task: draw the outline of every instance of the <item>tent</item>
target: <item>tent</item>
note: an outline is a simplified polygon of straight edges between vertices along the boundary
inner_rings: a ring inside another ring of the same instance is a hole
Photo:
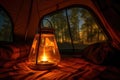
[[[113,51],[112,53],[119,53],[120,47],[120,30],[119,25],[120,25],[119,21],[120,15],[120,4],[118,1],[112,0],[0,0],[0,7],[4,8],[5,10],[9,15],[12,21],[13,27],[13,45],[14,43],[17,44],[21,43],[25,44],[26,43],[31,45],[31,41],[32,41],[36,33],[36,31],[39,27],[40,30],[40,23],[44,16],[53,12],[58,11],[65,8],[73,6],[83,6],[91,10],[96,16],[99,20],[101,24],[103,27],[101,28],[105,29],[107,36],[108,37],[109,37],[108,41],[115,50],[115,52]],[[90,47],[90,49],[88,48],[87,47],[88,51],[92,50],[92,47],[94,46],[94,48],[97,46],[93,45],[93,46]],[[15,53],[20,50],[17,50],[19,49],[12,47],[14,48],[13,53],[15,50]],[[13,60],[19,57],[15,57],[18,56],[16,53],[15,56],[12,57]],[[102,47],[106,47],[107,48],[108,46],[102,44],[101,48]],[[95,63],[98,63],[96,62],[95,62],[93,58],[92,60],[89,58],[92,61]],[[28,51],[30,47],[29,48],[25,46],[25,47]],[[20,47],[21,50],[26,51],[24,50]],[[87,53],[85,50],[83,53]],[[0,65],[3,65],[3,63],[0,63]],[[104,56],[104,55],[105,54],[101,55]],[[112,59],[111,56],[110,59]],[[88,54],[84,55],[85,56]],[[116,54],[118,55],[120,54]],[[90,57],[92,58],[94,57]],[[115,57],[116,59],[116,56]],[[118,59],[118,56],[117,57]]]
[[[96,0],[98,1],[90,0],[85,1],[81,0],[68,0],[70,1],[64,0],[54,0],[50,1],[42,0],[24,0],[19,1],[15,0],[10,0],[4,1],[6,0],[1,0],[0,3],[1,6],[4,7],[9,14],[13,22],[14,29],[14,40],[17,41],[21,38],[21,39],[26,37],[29,38],[33,38],[33,37],[38,26],[40,21],[43,16],[54,11],[59,10],[66,7],[74,5],[83,5],[88,7],[94,11],[95,13],[99,18],[102,23],[105,27],[108,33],[112,39],[113,43],[117,48],[118,45],[120,40],[119,37],[119,26],[118,22],[119,16],[119,3],[116,2],[111,0],[102,1]],[[112,21],[112,20],[114,19],[114,21]],[[111,19],[108,18],[113,18]],[[115,16],[112,16],[113,15]]]

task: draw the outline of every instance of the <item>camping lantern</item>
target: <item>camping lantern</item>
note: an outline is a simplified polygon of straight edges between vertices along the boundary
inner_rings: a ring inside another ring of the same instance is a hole
[[[43,28],[42,27],[41,32],[40,34],[36,34],[34,38],[30,53],[29,58],[29,67],[33,69],[42,70],[49,69],[54,67],[57,66],[57,65],[60,61],[60,56],[59,52],[55,38],[54,31],[53,29],[49,28],[45,27],[47,28]]]

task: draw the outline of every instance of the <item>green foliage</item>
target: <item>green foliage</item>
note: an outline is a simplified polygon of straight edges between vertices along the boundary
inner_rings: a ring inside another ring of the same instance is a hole
[[[49,15],[44,18],[45,20],[46,18],[49,19],[52,23],[54,30],[55,28],[55,32],[56,38],[58,43],[62,44],[62,45],[67,43],[71,44],[71,40],[70,35],[71,32],[71,34],[73,41],[74,45],[75,45],[79,47],[80,47],[82,46],[81,45],[86,45],[91,44],[105,40],[106,40],[104,34],[101,30],[98,24],[95,20],[93,16],[90,12],[87,12],[89,11],[83,8],[74,7],[72,8],[67,9],[67,11],[68,15],[64,14],[66,13],[66,9],[59,11],[56,13]],[[67,15],[69,20],[67,23]],[[70,28],[70,33],[69,32],[69,26]],[[70,26],[68,24],[69,21]],[[67,47],[71,47],[69,46],[71,45],[67,46]],[[80,45],[80,46],[79,46],[77,45]]]

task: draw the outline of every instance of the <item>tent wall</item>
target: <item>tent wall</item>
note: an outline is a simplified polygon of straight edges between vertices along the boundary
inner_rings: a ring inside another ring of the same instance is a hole
[[[69,6],[76,5],[83,5],[90,8],[92,10],[93,10],[105,27],[106,30],[110,35],[113,40],[115,40],[115,46],[119,46],[117,45],[120,41],[120,40],[119,36],[115,35],[117,34],[110,25],[111,24],[108,24],[102,13],[94,3],[94,0],[0,0],[0,5],[2,5],[9,13],[13,20],[14,28],[14,40],[17,41],[25,40],[25,39],[29,40],[29,38],[33,38],[39,25],[39,23],[43,16],[54,11],[62,9]],[[112,31],[112,35],[111,33]]]
[[[11,17],[13,21],[14,33],[14,41],[17,42],[22,40],[23,41],[24,41],[26,36],[28,37],[27,35],[28,31],[30,31],[31,35],[30,33],[30,37],[34,36],[36,28],[37,25],[38,27],[38,19],[39,19],[37,11],[36,13],[36,8],[34,7],[33,6],[31,11],[31,8],[30,10],[31,4],[34,6],[35,6],[34,2],[32,3],[31,3],[32,1],[30,0],[6,0],[8,1],[4,0],[0,0],[0,5],[6,9]],[[31,28],[32,25],[32,29],[30,30],[29,30],[29,26]]]
[[[104,26],[106,27],[106,31],[107,29],[109,33],[113,41],[112,40],[113,46],[114,46],[118,48],[119,50],[120,48],[120,36],[119,38],[120,34],[120,26],[119,28],[120,24],[119,22],[120,16],[120,2],[115,0],[92,0],[93,2],[96,6],[101,12],[104,16],[107,21],[106,24],[108,26]],[[110,25],[107,24],[108,22],[109,24]]]

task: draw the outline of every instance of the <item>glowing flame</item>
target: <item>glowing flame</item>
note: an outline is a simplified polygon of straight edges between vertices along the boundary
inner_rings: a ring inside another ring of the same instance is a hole
[[[46,52],[45,54],[45,48],[44,50],[42,58],[42,61],[48,61],[46,54],[45,56]]]
[[[47,56],[45,55],[42,56],[42,61],[48,61],[47,58]]]

